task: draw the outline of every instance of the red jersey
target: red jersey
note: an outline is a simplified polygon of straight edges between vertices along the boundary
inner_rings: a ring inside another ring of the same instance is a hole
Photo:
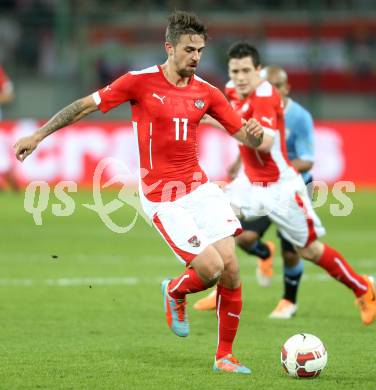
[[[289,169],[290,165],[287,155],[285,136],[284,116],[283,105],[281,98],[277,90],[267,81],[263,81],[250,96],[244,99],[239,98],[231,81],[227,83],[225,92],[233,107],[243,118],[247,120],[253,117],[263,126],[266,134],[270,135],[274,138],[274,142],[271,151],[266,153],[247,147],[244,145],[239,145],[241,157],[244,167],[245,173],[251,182],[266,184],[279,181]]]
[[[127,73],[106,87],[92,94],[100,110],[104,113],[125,102],[131,101],[132,121],[138,144],[140,163],[141,190],[148,200],[155,202],[174,200],[193,191],[198,185],[206,182],[207,178],[198,161],[198,138],[197,131],[200,121],[204,115],[208,114],[218,120],[231,135],[238,132],[242,126],[240,117],[232,108],[222,93],[215,87],[196,76],[192,76],[185,87],[178,87],[170,83],[165,77],[160,66],[157,65],[146,69]]]

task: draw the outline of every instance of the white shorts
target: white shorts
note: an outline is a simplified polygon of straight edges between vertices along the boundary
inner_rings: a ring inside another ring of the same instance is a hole
[[[229,198],[235,212],[243,218],[248,220],[255,219],[261,216],[267,216],[277,225],[278,229],[283,237],[292,244],[298,247],[305,247],[318,238],[325,234],[325,229],[314,210],[304,182],[299,175],[294,172],[292,174],[277,183],[273,183],[265,187],[252,184],[245,175],[241,175],[225,188],[225,193]]]
[[[178,258],[186,265],[187,265],[210,244],[227,237],[238,234],[242,231],[240,222],[235,215],[228,199],[220,188],[216,184],[208,182],[200,186],[192,192],[172,202],[165,202],[157,203],[148,201],[141,193],[140,199],[145,212],[152,221],[157,230],[168,244]]]

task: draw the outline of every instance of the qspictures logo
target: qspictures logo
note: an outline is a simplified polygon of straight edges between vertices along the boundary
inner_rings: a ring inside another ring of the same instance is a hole
[[[77,183],[73,181],[61,181],[53,187],[45,181],[33,181],[26,187],[24,201],[24,208],[26,212],[31,214],[35,224],[39,226],[43,224],[43,215],[49,208],[51,192],[53,192],[56,198],[61,203],[52,203],[51,208],[52,214],[57,217],[69,217],[76,211],[77,207],[84,207],[96,213],[103,224],[111,231],[118,234],[124,234],[130,231],[135,225],[139,217],[143,219],[151,226],[151,221],[143,210],[140,200],[139,192],[126,183],[136,183],[139,175],[143,183],[144,196],[151,192],[160,185],[161,181],[146,185],[144,180],[150,172],[142,168],[140,174],[130,171],[124,162],[118,159],[109,157],[100,160],[94,171],[92,185],[92,203],[77,205],[75,200],[70,194],[77,193],[78,189]],[[328,201],[330,190],[332,195],[329,209],[331,216],[349,216],[353,210],[354,205],[347,193],[356,191],[354,183],[346,181],[337,182],[331,188],[323,181],[312,183],[316,195],[312,201],[313,208],[321,207]],[[202,175],[198,173],[193,174],[191,187],[187,188],[183,182],[177,181],[164,183],[161,199],[165,202],[171,202],[174,198],[175,188],[181,196],[190,192],[201,184]],[[129,207],[132,211],[131,221],[123,225],[115,222],[113,214],[124,209],[124,215],[129,216]],[[286,198],[289,194],[281,194],[281,200],[275,206],[281,212],[289,213],[288,203]],[[245,215],[240,208],[234,207],[236,215]],[[117,192],[107,190],[114,185],[121,190]],[[267,210],[261,210],[256,216],[268,215]],[[226,182],[216,182],[225,190]],[[107,172],[117,172],[109,178]],[[113,199],[108,202],[108,197],[113,194]],[[198,245],[193,239],[191,245]],[[251,197],[247,203],[252,204]],[[106,191],[106,197],[102,196]]]

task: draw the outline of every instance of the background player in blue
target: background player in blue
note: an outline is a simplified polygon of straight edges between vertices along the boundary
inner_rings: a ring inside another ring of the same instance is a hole
[[[312,116],[306,109],[289,97],[290,87],[287,74],[280,66],[267,66],[261,72],[261,76],[266,79],[277,88],[281,95],[284,106],[286,134],[286,140],[289,159],[294,167],[301,173],[306,184],[310,185],[312,178],[311,170],[314,162],[314,130]],[[248,253],[258,256],[257,279],[260,285],[266,287],[270,286],[272,278],[272,262],[274,251],[274,243],[269,241],[264,243],[261,239],[271,224],[270,218],[266,216],[250,221],[241,221],[243,229],[247,231],[243,241],[237,243]],[[284,262],[284,295],[271,314],[269,318],[289,319],[297,312],[297,294],[303,270],[303,263],[292,245],[280,235],[281,251]],[[211,295],[198,301],[194,306],[197,310],[205,310],[215,308],[215,296]],[[240,158],[230,167],[229,173],[232,178],[236,176],[240,168]]]

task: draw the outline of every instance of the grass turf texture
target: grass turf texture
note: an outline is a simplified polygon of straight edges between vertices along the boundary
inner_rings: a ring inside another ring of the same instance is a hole
[[[132,231],[124,235],[115,234],[108,230],[93,212],[82,207],[82,203],[91,203],[91,193],[75,194],[76,212],[67,218],[53,216],[50,211],[43,214],[43,226],[35,226],[31,216],[23,210],[23,195],[0,193],[1,210],[0,283],[0,389],[250,389],[376,389],[375,353],[376,347],[376,324],[367,328],[360,324],[358,311],[354,306],[352,293],[344,287],[328,279],[322,270],[307,263],[301,290],[297,317],[289,321],[268,320],[268,316],[281,296],[281,258],[275,260],[276,277],[271,288],[262,290],[255,282],[255,260],[239,252],[244,303],[241,323],[234,350],[236,356],[253,370],[251,377],[212,373],[211,368],[217,340],[215,312],[196,312],[190,309],[191,335],[184,340],[174,336],[165,323],[159,283],[165,276],[177,276],[183,269],[158,234],[140,219]],[[375,192],[359,191],[350,195],[354,203],[353,213],[348,217],[331,217],[328,212],[330,201],[318,210],[328,230],[326,242],[340,249],[361,273],[376,273],[375,254],[376,211],[374,206]],[[289,336],[302,332],[312,333],[321,338],[328,349],[329,357],[327,368],[321,377],[311,380],[293,380],[283,372],[279,360],[280,347]],[[116,221],[131,222],[133,213],[125,207],[113,214]],[[191,303],[201,297],[202,293],[188,297]],[[109,192],[105,197],[110,201],[117,195]],[[268,238],[275,238],[275,231],[269,231]]]

